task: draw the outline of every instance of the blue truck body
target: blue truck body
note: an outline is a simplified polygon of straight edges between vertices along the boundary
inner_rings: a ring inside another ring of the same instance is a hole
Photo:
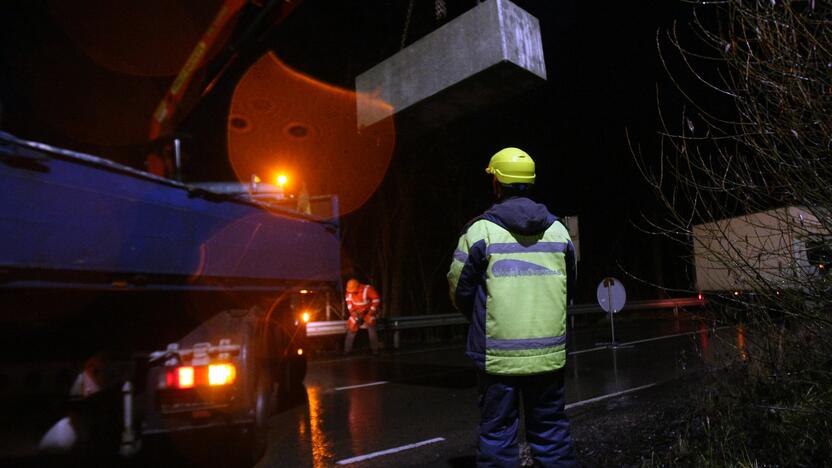
[[[154,176],[106,160],[20,140],[0,133],[0,240],[0,268],[14,272],[4,286],[22,286],[24,280],[30,286],[64,283],[75,285],[101,283],[107,280],[131,283],[133,277],[144,288],[183,287],[279,288],[288,282],[337,282],[340,276],[336,219],[318,219],[274,207],[268,210],[253,202],[238,197],[211,193],[201,189]]]
[[[338,297],[340,284],[340,250],[337,197],[317,199],[325,208],[317,215],[302,214],[285,208],[285,203],[265,203],[245,194],[216,193],[197,186],[165,179],[104,159],[25,140],[0,132],[0,330],[5,336],[0,345],[0,397],[6,405],[24,409],[16,403],[65,398],[74,380],[66,372],[77,372],[90,355],[107,356],[111,377],[93,398],[78,397],[69,406],[76,418],[100,422],[93,435],[109,432],[112,437],[99,438],[111,451],[144,435],[220,426],[241,427],[255,446],[261,444],[271,393],[301,384],[305,370],[305,327],[298,315]],[[238,350],[220,356],[237,366],[237,380],[223,392],[158,390],[173,367],[194,358],[196,351],[220,347]],[[60,404],[36,405],[34,412],[24,413],[30,421],[52,421]],[[21,433],[19,426],[0,429],[0,437]],[[108,419],[84,413],[118,414],[122,416]],[[95,446],[89,433],[78,438]],[[130,410],[123,410],[125,398],[131,400]]]

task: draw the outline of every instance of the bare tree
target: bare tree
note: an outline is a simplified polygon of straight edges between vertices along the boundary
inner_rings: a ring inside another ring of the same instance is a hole
[[[754,370],[742,397],[750,409],[732,408],[747,417],[735,420],[746,427],[712,431],[711,435],[724,437],[718,457],[788,463],[828,463],[832,447],[829,424],[832,399],[828,389],[832,380],[832,283],[828,274],[832,237],[832,33],[832,1],[730,0],[698,3],[691,25],[677,25],[657,37],[663,65],[688,102],[676,124],[661,117],[661,152],[658,164],[639,154],[636,161],[664,207],[665,216],[648,220],[652,231],[693,247],[699,289],[706,283],[720,299],[735,306],[751,324],[756,343],[752,356]],[[733,441],[752,430],[765,441],[741,456],[730,451]],[[755,411],[771,415],[778,424],[753,423]],[[788,429],[789,437],[778,442],[775,436]],[[727,281],[710,281],[708,272]],[[763,383],[770,386],[764,393],[757,392]]]
[[[659,233],[686,244],[693,238],[715,263],[740,279],[737,286],[782,304],[783,293],[796,293],[804,305],[824,306],[829,287],[824,250],[828,246],[832,229],[832,158],[832,2],[765,1],[751,2],[731,1],[706,3],[705,7],[718,14],[706,22],[695,14],[692,26],[698,37],[696,49],[681,42],[677,27],[667,34],[668,42],[694,78],[720,98],[717,105],[707,105],[712,96],[686,94],[689,104],[675,129],[662,118],[662,154],[658,168],[638,158],[644,176],[652,186],[669,216],[650,225]],[[677,79],[678,73],[661,56],[669,74],[683,93],[689,92]],[[757,213],[766,214],[732,223],[712,223],[718,220]],[[694,225],[704,223],[696,233]],[[708,61],[715,66],[701,66]]]

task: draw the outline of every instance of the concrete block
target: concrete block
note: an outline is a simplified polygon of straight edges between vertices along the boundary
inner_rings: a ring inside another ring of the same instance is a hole
[[[437,127],[498,102],[505,100],[544,82],[546,73],[539,23],[536,18],[507,0],[489,0],[482,3],[370,69],[356,77],[357,105],[357,123],[360,128],[369,126],[395,113],[398,130],[420,131]],[[368,96],[381,99],[392,106],[388,108],[373,105]]]

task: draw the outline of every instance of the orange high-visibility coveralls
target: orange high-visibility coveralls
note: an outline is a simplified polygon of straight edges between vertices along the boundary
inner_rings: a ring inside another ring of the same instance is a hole
[[[381,301],[380,297],[376,290],[369,284],[361,284],[355,291],[346,293],[345,299],[350,316],[348,320],[348,329],[354,333],[358,331],[359,327],[359,318],[370,327],[376,325],[376,313]]]

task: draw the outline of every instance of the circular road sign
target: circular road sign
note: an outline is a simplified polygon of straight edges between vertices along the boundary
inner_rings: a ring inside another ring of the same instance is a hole
[[[611,277],[607,277],[600,282],[597,288],[597,300],[602,309],[607,312],[617,313],[623,308],[626,302],[626,292],[624,286],[618,279]]]

